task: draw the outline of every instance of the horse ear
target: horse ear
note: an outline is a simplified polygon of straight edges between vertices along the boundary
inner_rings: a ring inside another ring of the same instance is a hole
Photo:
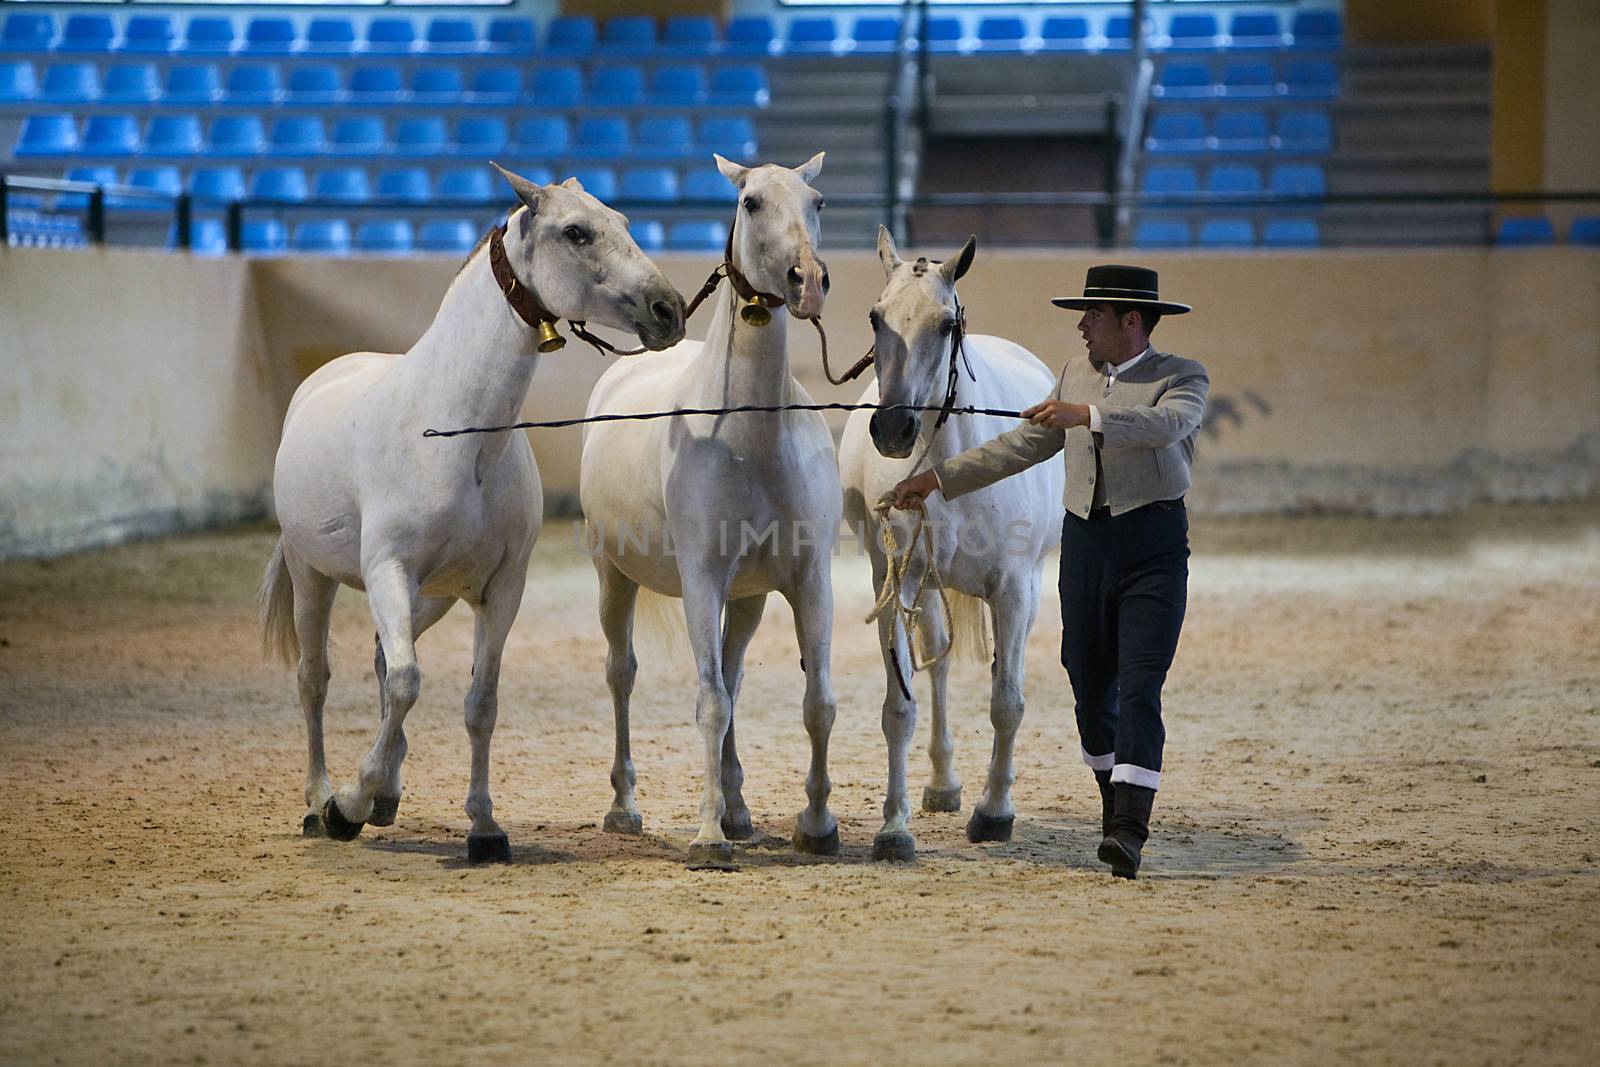
[[[541,193],[540,186],[502,167],[496,162],[491,161],[491,165],[506,179],[516,193],[518,197],[528,208],[532,212],[537,212]]]
[[[807,184],[813,184],[816,177],[820,174],[826,152],[819,152],[805,163],[793,169]]]
[[[575,177],[569,177],[561,183],[562,186],[580,192],[584,191],[580,181]]]
[[[749,168],[741,166],[719,155],[714,153],[714,158],[719,171],[737,188],[741,188],[749,173]]]
[[[941,271],[949,282],[953,284],[967,273],[971,266],[975,256],[976,236],[972,234],[954,259],[946,262],[941,266]]]
[[[894,269],[903,262],[898,255],[893,237],[886,227],[880,224],[877,239],[877,249],[879,258],[885,271],[886,276],[893,273]]]

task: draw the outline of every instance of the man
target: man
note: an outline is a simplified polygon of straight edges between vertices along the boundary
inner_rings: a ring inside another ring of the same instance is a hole
[[[1189,306],[1160,299],[1155,270],[1109,264],[1089,269],[1082,297],[1054,298],[1054,305],[1084,312],[1077,325],[1088,349],[1088,359],[1068,361],[1054,396],[1022,412],[1029,422],[897,484],[895,506],[913,508],[936,489],[949,498],[960,497],[1064,452],[1066,471],[1060,585],[1063,626],[1062,659],[1072,686],[1084,760],[1094,772],[1101,793],[1103,839],[1097,854],[1120,877],[1135,878],[1162,766],[1161,689],[1177,646],[1186,605],[1188,528],[1184,497],[1210,382],[1202,364],[1151,349],[1149,337],[1162,315],[1187,313]]]

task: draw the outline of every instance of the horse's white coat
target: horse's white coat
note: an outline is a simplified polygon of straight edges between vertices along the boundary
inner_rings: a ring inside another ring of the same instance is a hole
[[[1013,742],[1023,716],[1024,648],[1037,611],[1042,558],[1059,543],[1063,473],[1060,463],[1045,463],[952,502],[935,493],[926,502],[928,521],[934,524],[937,565],[946,588],[987,601],[993,625],[995,652],[990,708],[995,737],[988,778],[975,812],[1001,823],[1012,818]],[[951,327],[956,315],[955,282],[971,264],[973,241],[948,263],[901,261],[887,232],[880,230],[879,251],[888,282],[873,312],[876,381],[862,394],[861,402],[937,406],[945,398]],[[855,411],[848,420],[839,451],[847,520],[872,532],[878,528],[872,507],[904,478],[1017,426],[1015,419],[955,414],[935,434],[933,413]],[[1055,382],[1049,369],[1024,348],[996,336],[967,335],[964,348],[976,380],[960,367],[956,404],[1019,410],[1048,396]],[[916,722],[916,703],[903,695],[890,658],[896,656],[909,677],[909,650],[891,612],[884,612],[878,629],[887,676],[882,725],[888,745],[888,785],[880,843],[900,834],[908,842],[907,752]],[[957,810],[961,784],[951,765],[953,744],[948,723],[947,681],[949,660],[945,657],[928,668],[932,683],[931,778],[923,798],[929,810]],[[944,646],[944,619],[935,593],[927,592],[921,605],[933,652]],[[884,581],[885,563],[881,542],[869,536],[875,590]],[[890,512],[901,545],[910,535],[912,516]],[[917,587],[916,569],[905,590],[908,598]]]

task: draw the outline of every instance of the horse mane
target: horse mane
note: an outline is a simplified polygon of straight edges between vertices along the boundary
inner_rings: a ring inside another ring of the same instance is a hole
[[[457,270],[455,277],[459,277],[460,274],[486,246],[495,227],[491,226],[484,231],[473,248]],[[508,224],[510,219],[516,215],[517,211],[524,209],[524,205],[518,203],[507,216]]]

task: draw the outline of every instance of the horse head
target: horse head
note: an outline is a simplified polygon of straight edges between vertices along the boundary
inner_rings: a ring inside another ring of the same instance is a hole
[[[821,169],[825,153],[819,153],[795,169],[769,163],[749,169],[716,155],[717,167],[739,192],[739,201],[730,242],[730,262],[757,292],[781,295],[790,314],[805,321],[819,317],[829,285],[827,266],[815,253],[820,240],[819,213],[824,204],[823,196],[810,186]]]

